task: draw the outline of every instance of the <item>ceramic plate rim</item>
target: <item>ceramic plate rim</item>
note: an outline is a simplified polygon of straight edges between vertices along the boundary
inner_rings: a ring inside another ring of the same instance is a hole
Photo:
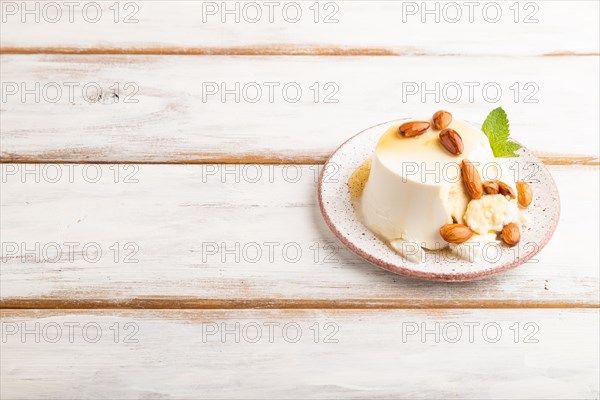
[[[392,120],[371,126],[357,133],[341,144],[327,159],[319,175],[317,190],[319,207],[327,225],[342,244],[355,254],[371,264],[399,275],[430,281],[443,281],[447,282],[458,281],[467,281],[481,279],[507,271],[525,263],[541,251],[547,244],[553,235],[557,227],[561,212],[560,197],[555,181],[547,167],[531,152],[531,156],[545,171],[552,183],[551,192],[557,197],[556,215],[551,219],[551,224],[547,229],[543,237],[535,248],[522,257],[516,258],[513,262],[500,264],[495,268],[481,269],[469,272],[457,272],[451,273],[429,272],[415,269],[395,263],[388,262],[378,258],[362,249],[340,232],[337,226],[332,220],[328,207],[324,204],[323,195],[324,187],[323,183],[325,171],[334,158],[347,146],[359,137],[376,128],[404,120],[409,118],[401,118]],[[347,181],[340,184],[347,185]],[[387,248],[391,253],[394,250]],[[524,146],[524,150],[528,151]]]

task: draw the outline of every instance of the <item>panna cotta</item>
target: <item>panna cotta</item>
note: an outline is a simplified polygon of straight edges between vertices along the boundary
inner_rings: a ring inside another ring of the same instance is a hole
[[[434,117],[434,123],[425,123],[429,119],[403,121],[393,125],[381,136],[375,148],[365,185],[355,206],[360,217],[366,226],[393,249],[407,258],[416,261],[422,249],[437,250],[451,246],[451,250],[461,250],[466,246],[459,246],[462,242],[477,243],[495,242],[496,232],[501,231],[504,225],[512,222],[523,223],[516,197],[500,193],[487,193],[488,188],[482,182],[497,186],[494,182],[500,182],[514,192],[515,182],[510,171],[501,159],[495,158],[487,136],[478,128],[467,122],[450,118],[441,130]],[[462,225],[469,234],[464,239],[454,240],[442,237],[441,228],[450,224]],[[465,183],[463,160],[473,165],[480,181]],[[407,133],[403,133],[409,122],[417,124]],[[481,193],[472,194],[474,186]],[[470,259],[478,253],[469,252]],[[456,137],[447,138],[449,132]],[[412,257],[407,256],[410,247]]]

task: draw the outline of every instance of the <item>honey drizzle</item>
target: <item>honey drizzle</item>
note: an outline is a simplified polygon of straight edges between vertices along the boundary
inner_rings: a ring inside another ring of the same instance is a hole
[[[356,207],[359,201],[367,181],[370,174],[371,166],[371,158],[369,158],[358,167],[350,177],[348,181],[350,195],[353,205]]]

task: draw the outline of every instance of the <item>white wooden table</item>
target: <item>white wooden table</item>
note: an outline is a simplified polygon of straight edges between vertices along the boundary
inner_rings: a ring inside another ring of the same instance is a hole
[[[471,12],[465,3],[365,1],[246,3],[139,1],[64,3],[2,1],[1,50],[1,318],[1,398],[587,398],[599,398],[599,33],[598,1],[476,2]],[[507,273],[477,282],[442,284],[407,279],[370,266],[342,247],[325,226],[316,204],[316,175],[327,156],[352,134],[380,122],[444,108],[465,119],[480,122],[497,105],[507,109],[514,137],[536,152],[550,168],[560,191],[562,212],[556,235],[535,260]]]

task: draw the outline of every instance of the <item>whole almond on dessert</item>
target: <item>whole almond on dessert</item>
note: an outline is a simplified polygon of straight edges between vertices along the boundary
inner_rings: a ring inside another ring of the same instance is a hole
[[[497,181],[486,181],[482,183],[483,187],[483,191],[484,189],[485,194],[491,195],[498,194],[499,192],[499,186]]]
[[[515,245],[520,241],[521,235],[518,225],[515,223],[509,223],[502,228],[501,237],[504,242],[511,247]]]
[[[420,121],[411,121],[402,124],[399,128],[399,135],[407,137],[413,137],[421,135],[427,131],[430,126],[430,122]]]
[[[463,142],[461,136],[454,130],[449,128],[441,131],[439,135],[440,141],[443,147],[449,152],[454,155],[459,155],[463,153],[464,147]]]
[[[440,234],[445,241],[451,243],[456,244],[460,244],[466,241],[472,237],[474,233],[468,226],[460,224],[446,224],[440,228]]]
[[[531,187],[525,182],[517,182],[516,185],[518,196],[518,203],[523,207],[527,207],[531,204],[533,197],[533,193]]]
[[[438,130],[442,130],[448,127],[450,123],[451,123],[453,118],[451,114],[451,113],[448,112],[443,110],[440,110],[435,113],[432,118],[434,129]]]
[[[502,181],[498,181],[499,190],[499,194],[510,197],[511,199],[515,199],[516,197],[514,190],[508,185]]]
[[[461,165],[461,173],[464,186],[469,195],[473,199],[480,199],[483,194],[483,189],[481,179],[479,174],[474,165],[468,160],[464,159]]]

